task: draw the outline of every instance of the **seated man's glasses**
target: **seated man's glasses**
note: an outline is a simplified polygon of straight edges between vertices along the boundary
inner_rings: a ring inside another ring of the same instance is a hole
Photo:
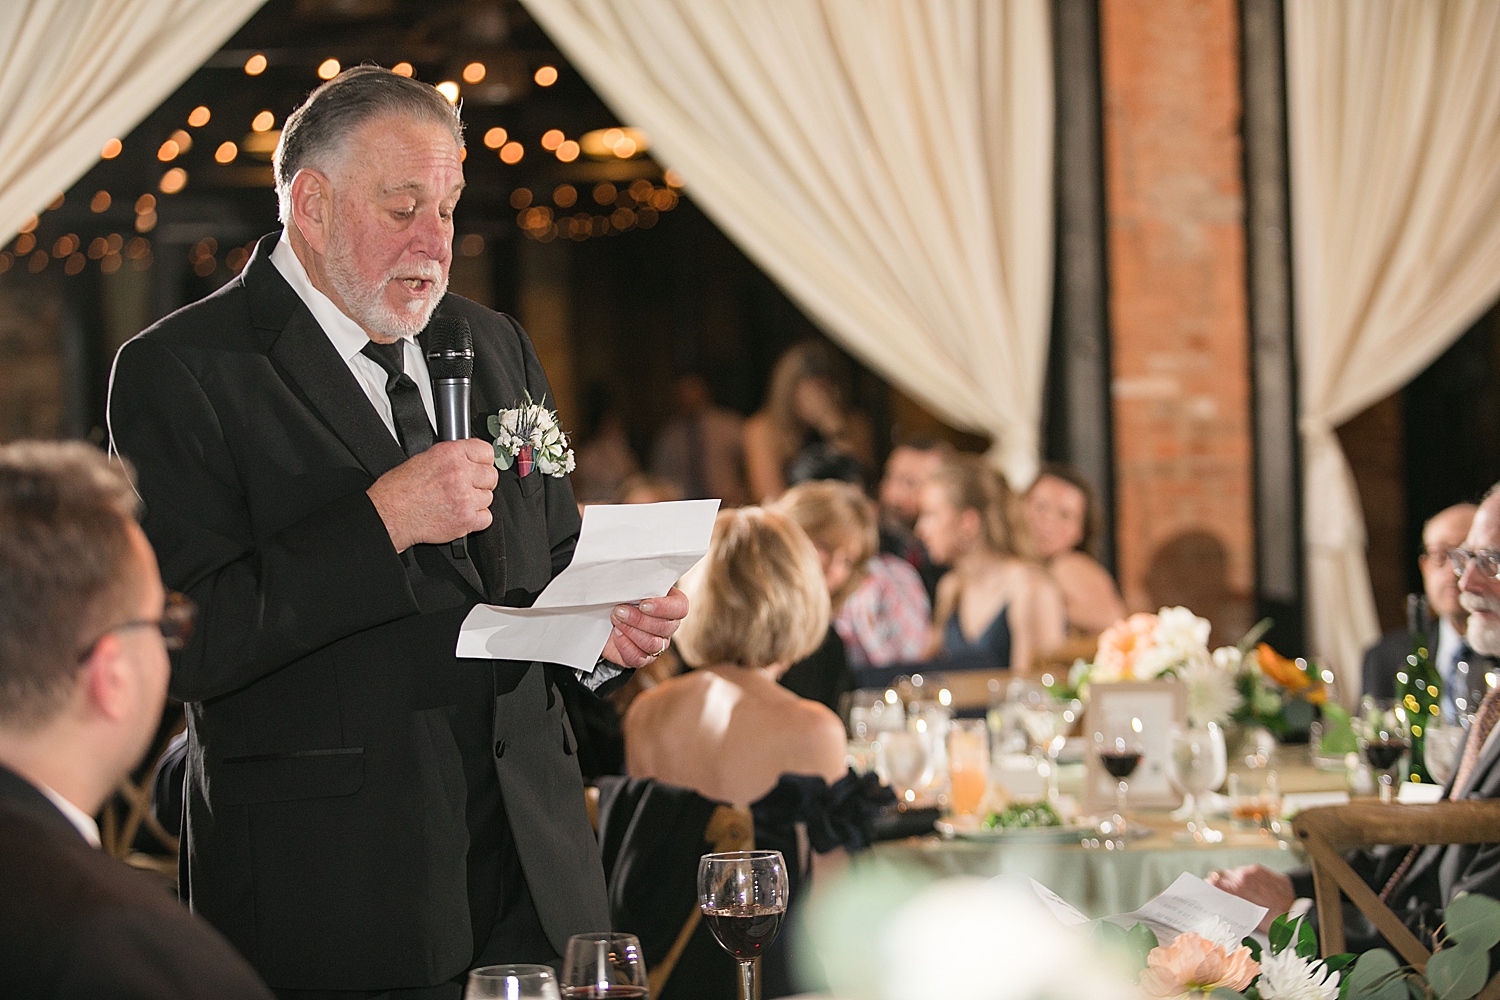
[[[161,618],[157,620],[140,619],[123,622],[108,629],[92,642],[79,656],[80,664],[88,658],[105,635],[125,630],[140,628],[156,628],[160,630],[165,648],[169,650],[181,650],[191,637],[197,607],[191,600],[181,593],[172,592],[167,595]]]
[[[1462,577],[1471,560],[1482,575],[1489,577],[1500,575],[1500,551],[1493,549],[1484,549],[1474,552],[1463,548],[1456,548],[1449,551],[1448,556],[1456,576]]]

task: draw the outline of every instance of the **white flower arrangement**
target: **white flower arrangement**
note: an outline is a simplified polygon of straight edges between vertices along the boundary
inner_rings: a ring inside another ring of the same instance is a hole
[[[1135,680],[1175,679],[1187,687],[1188,719],[1194,726],[1224,721],[1244,703],[1235,683],[1239,667],[1239,650],[1229,647],[1209,651],[1211,623],[1184,607],[1164,607],[1156,614],[1135,614],[1111,627],[1101,635],[1095,660],[1085,676],[1075,669],[1079,684]]]
[[[493,439],[495,466],[505,471],[515,464],[522,479],[531,473],[533,467],[545,475],[561,478],[575,469],[575,458],[567,437],[558,424],[556,414],[542,403],[535,403],[527,392],[524,405],[502,410],[487,419],[487,428]]]

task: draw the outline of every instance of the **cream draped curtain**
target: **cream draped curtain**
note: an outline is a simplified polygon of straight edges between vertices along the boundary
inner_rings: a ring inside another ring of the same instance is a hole
[[[1500,295],[1500,3],[1492,0],[1288,0],[1286,11],[1290,161],[1308,585],[1314,651],[1335,666],[1346,694],[1360,691],[1360,656],[1379,631],[1365,554],[1366,538],[1357,489],[1333,429],[1410,380],[1446,348]]]
[[[647,131],[660,158],[683,175],[694,200],[837,340],[923,404],[960,427],[994,435],[994,457],[1015,484],[1029,484],[1037,466],[1052,282],[1053,91],[1048,0],[544,0],[524,0],[532,14],[621,118]]]
[[[0,243],[10,240],[24,220],[88,172],[109,138],[121,138],[170,94],[231,36],[265,0],[6,0],[0,7],[0,166]]]

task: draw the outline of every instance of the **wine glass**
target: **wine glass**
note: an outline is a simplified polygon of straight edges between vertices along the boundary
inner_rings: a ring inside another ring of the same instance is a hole
[[[543,965],[495,965],[472,970],[469,974],[467,987],[464,994],[465,1000],[561,1000],[556,978],[551,968]]]
[[[746,851],[704,855],[700,860],[698,875],[699,905],[717,942],[740,964],[740,1000],[753,1000],[757,995],[755,979],[755,961],[777,937],[788,904],[789,886],[784,859],[780,851]]]
[[[1358,734],[1360,750],[1366,761],[1379,777],[1379,797],[1382,804],[1389,804],[1395,801],[1396,772],[1411,744],[1405,713],[1393,700],[1367,697],[1363,700]]]
[[[988,728],[984,719],[959,719],[950,724],[948,743],[950,786],[950,804],[954,813],[961,815],[971,815],[979,812],[987,787],[990,761]]]
[[[1079,715],[1080,703],[1074,700],[1066,701],[1050,701],[1028,706],[1023,710],[1022,722],[1030,737],[1047,756],[1049,764],[1048,787],[1048,799],[1055,805],[1058,799],[1058,757],[1066,743],[1067,736]]]
[[[1125,847],[1127,834],[1127,820],[1128,780],[1141,761],[1144,749],[1140,736],[1141,724],[1138,718],[1125,719],[1111,716],[1100,730],[1094,733],[1095,748],[1100,765],[1118,782],[1116,790],[1116,814],[1107,822],[1108,830],[1102,823],[1100,832],[1107,835],[1109,845],[1121,850]]]
[[[1452,779],[1458,763],[1461,749],[1468,730],[1464,724],[1435,722],[1427,727],[1424,742],[1424,761],[1430,775],[1437,784],[1445,785]]]
[[[903,803],[914,803],[918,796],[918,791],[927,787],[932,780],[934,767],[931,757],[929,742],[924,735],[906,730],[881,733],[876,744],[877,772],[883,782],[891,787]]]
[[[567,943],[562,974],[562,994],[564,998],[586,998],[596,1000],[607,998],[644,998],[648,996],[648,983],[644,957],[637,936],[621,933],[596,932],[573,935]]]
[[[1170,758],[1169,780],[1187,798],[1190,818],[1186,829],[1173,836],[1180,842],[1217,843],[1223,840],[1222,832],[1210,826],[1204,814],[1202,796],[1221,785],[1227,776],[1227,755],[1222,729],[1212,721],[1204,726],[1177,726],[1169,739]]]

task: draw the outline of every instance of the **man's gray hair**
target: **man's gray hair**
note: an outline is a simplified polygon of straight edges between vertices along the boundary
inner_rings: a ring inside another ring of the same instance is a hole
[[[446,100],[433,86],[399,75],[381,67],[369,64],[350,68],[318,87],[286,120],[272,161],[282,223],[291,222],[291,183],[298,170],[307,166],[326,168],[330,160],[340,154],[347,138],[370,120],[387,115],[399,115],[448,127],[458,147],[463,148],[463,124],[457,107]]]

